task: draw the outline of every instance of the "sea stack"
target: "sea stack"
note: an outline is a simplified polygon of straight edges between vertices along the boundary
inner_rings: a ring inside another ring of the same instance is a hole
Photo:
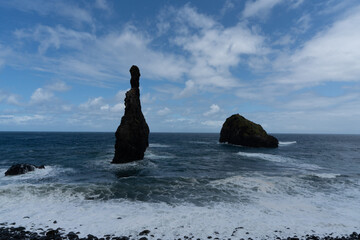
[[[28,172],[35,171],[35,169],[44,169],[45,167],[44,165],[38,166],[33,165],[29,164],[14,164],[16,165],[12,165],[5,173],[5,176],[11,176],[25,174]]]
[[[227,142],[231,144],[240,145],[250,147],[278,148],[278,141],[274,136],[268,135],[261,125],[248,120],[239,114],[235,114],[228,118],[227,118],[225,122],[222,127],[219,141],[223,143]]]
[[[144,153],[149,144],[148,145],[149,128],[141,110],[140,96],[139,83],[140,75],[140,71],[137,66],[133,65],[130,69],[131,79],[130,78],[131,89],[126,92],[125,103],[125,112],[120,124],[115,134],[116,139],[115,146],[115,154],[112,163],[126,163],[134,161],[144,159]]]

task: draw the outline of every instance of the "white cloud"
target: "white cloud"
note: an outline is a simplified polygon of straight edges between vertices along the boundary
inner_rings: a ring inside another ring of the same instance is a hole
[[[120,33],[113,33],[108,35],[101,39],[98,39],[95,49],[94,56],[100,55],[104,65],[110,66],[113,69],[118,69],[121,64],[121,71],[125,77],[125,79],[129,79],[129,74],[128,70],[130,67],[130,62],[139,66],[142,75],[148,78],[175,80],[179,80],[186,71],[186,63],[183,57],[174,55],[169,53],[164,53],[152,50],[149,46],[151,42],[151,38],[141,34],[135,27],[129,26]]]
[[[233,0],[226,0],[224,5],[220,12],[223,17],[228,11],[232,10],[235,6],[235,4],[231,1]]]
[[[205,61],[212,67],[219,68],[232,66],[236,66],[240,60],[240,55],[245,54],[255,54],[259,53],[263,39],[249,30],[246,26],[239,24],[234,27],[226,28],[214,28],[204,31],[200,34],[195,34],[191,36],[180,37],[176,39],[176,42],[195,57]]]
[[[10,48],[3,46],[0,42],[0,70],[1,68],[1,67],[5,65],[6,61],[4,60],[8,59],[9,55],[11,55],[12,52]]]
[[[115,104],[113,107],[112,106],[110,110],[113,112],[121,112],[123,111],[125,107],[124,103],[117,103],[119,104]]]
[[[188,4],[183,7],[184,8],[176,9],[175,11],[177,14],[177,19],[175,19],[181,23],[185,23],[187,24],[191,27],[203,29],[209,29],[213,27],[213,26],[217,24],[213,19],[203,14],[198,13],[196,9],[193,8]],[[173,11],[170,11],[172,15],[174,10],[173,8]]]
[[[95,98],[90,98],[86,103],[80,104],[80,108],[84,109],[95,108],[100,108],[102,106],[103,102],[103,98],[102,97],[99,97]]]
[[[56,82],[52,84],[45,87],[45,88],[50,90],[52,91],[56,91],[61,92],[66,91],[70,89],[70,85],[69,87],[65,82],[59,81],[57,82]]]
[[[0,89],[0,103],[8,97],[4,94],[6,93],[3,93]]]
[[[85,32],[81,32],[65,28],[61,26],[56,26],[55,28],[47,26],[42,25],[38,25],[35,29],[21,29],[14,32],[15,36],[20,39],[29,38],[35,41],[39,42],[38,49],[39,53],[43,54],[50,48],[61,49],[59,48],[83,49],[85,43],[90,41],[94,41],[95,36],[89,33]]]
[[[55,27],[43,26],[39,26],[34,29],[17,30],[16,35],[21,39],[27,38],[39,43],[39,55],[29,55],[33,60],[31,63],[31,68],[54,73],[62,76],[67,79],[73,79],[96,83],[98,85],[103,85],[108,82],[113,82],[121,80],[128,81],[130,77],[129,69],[132,64],[138,65],[142,75],[152,79],[164,79],[172,81],[177,81],[186,73],[188,64],[184,57],[170,53],[152,50],[150,46],[152,40],[149,35],[141,33],[134,26],[128,25],[119,32],[115,31],[101,36],[96,36],[95,33],[81,32],[59,26]],[[46,54],[50,48],[56,51],[55,57]],[[73,52],[69,55],[67,51],[60,51],[62,48],[69,48]],[[30,64],[25,61],[24,64]]]
[[[292,43],[294,43],[295,39],[294,38],[291,34],[286,34],[280,37],[275,41],[274,40],[273,45],[280,45],[280,46],[284,45],[284,46],[288,45]]]
[[[71,88],[63,82],[58,81],[52,84],[46,86],[42,88],[37,88],[33,93],[30,98],[30,104],[40,104],[38,103],[45,104],[49,104],[55,100],[56,99],[54,93],[55,92],[59,92],[66,91]],[[18,98],[13,98],[12,101],[14,103],[17,101],[19,104]]]
[[[360,99],[360,95],[359,94],[349,93],[348,94],[336,97],[330,97],[318,96],[312,93],[306,93],[297,96],[282,105],[283,108],[291,109],[304,110],[328,109],[330,109],[339,106],[346,105],[350,102]]]
[[[102,106],[101,105],[100,110],[109,110],[110,108],[111,107],[107,104]]]
[[[19,124],[25,124],[32,121],[41,121],[46,119],[48,118],[42,115],[35,114],[33,115],[19,115],[21,116],[13,115],[0,115],[0,123],[3,124],[14,124],[12,123]]]
[[[7,93],[3,91],[0,88],[0,104],[3,101],[9,104],[14,105],[21,105],[20,98],[19,96],[15,94]]]
[[[153,96],[149,93],[145,93],[147,94],[142,94],[141,97],[141,103],[147,104],[152,103],[156,100],[156,96]]]
[[[298,33],[304,33],[310,28],[311,24],[311,18],[310,14],[307,13],[303,15],[297,20],[297,25],[298,26],[294,27],[294,31]]]
[[[245,5],[245,7],[242,14],[245,18],[257,16],[263,16],[267,14],[274,6],[282,2],[284,0],[257,0],[253,1],[247,1]]]
[[[125,107],[123,102],[113,104],[109,103],[112,100],[105,99],[102,97],[95,97],[97,98],[92,98],[88,99],[88,101],[79,105],[79,109],[81,113],[81,114],[98,116],[101,115],[102,118],[112,118],[116,115],[110,114],[113,113],[118,113],[123,111]]]
[[[157,111],[157,114],[161,116],[163,116],[169,114],[171,111],[169,108],[165,107],[164,108]]]
[[[21,104],[19,96],[14,94],[10,94],[7,98],[7,103],[14,105],[21,105]]]
[[[38,43],[39,54],[26,56],[33,59],[30,68],[54,73],[67,79],[83,80],[98,85],[103,86],[116,81],[128,81],[130,76],[128,70],[131,64],[135,64],[139,66],[142,75],[149,79],[181,82],[185,79],[191,79],[181,95],[186,95],[193,93],[192,82],[196,85],[198,90],[208,90],[222,88],[229,88],[239,86],[239,80],[232,75],[230,69],[239,65],[245,57],[265,54],[267,50],[264,46],[264,38],[255,31],[242,23],[231,27],[225,27],[207,15],[200,13],[188,5],[182,8],[174,10],[163,20],[178,27],[172,28],[175,32],[169,43],[182,49],[183,53],[172,53],[152,48],[152,44],[154,40],[150,35],[139,31],[136,27],[129,25],[125,26],[122,31],[112,31],[100,36],[93,33],[78,31],[60,26],[52,27],[40,25],[31,29],[21,29],[14,32],[20,40],[30,39]],[[72,50],[71,54],[61,49]],[[23,64],[30,64],[25,60]],[[47,54],[50,50],[55,52]]]
[[[210,127],[219,128],[223,125],[223,121],[208,120],[206,121],[201,122],[201,124],[205,125]]]
[[[90,13],[84,9],[79,7],[77,4],[68,4],[64,1],[48,0],[35,0],[29,1],[13,0],[11,1],[2,1],[1,4],[2,6],[14,8],[21,11],[28,12],[34,12],[40,15],[57,15],[65,18],[66,19],[70,19],[78,23],[92,23],[92,17]]]
[[[96,0],[95,3],[95,7],[96,7],[103,10],[108,11],[110,11],[111,10],[109,4],[108,6],[108,2],[105,0]]]
[[[39,88],[34,91],[35,92],[31,95],[30,102],[31,103],[40,103],[47,102],[53,98],[54,96],[54,94],[50,91],[43,88]]]
[[[190,80],[189,80],[185,82],[185,87],[178,95],[178,97],[187,97],[192,95],[197,92],[197,89],[194,81]]]
[[[276,5],[284,3],[288,4],[289,8],[294,9],[294,8],[298,8],[304,1],[305,0],[247,0],[245,7],[242,13],[243,18],[256,17],[265,18]]]
[[[296,8],[300,6],[304,1],[305,0],[292,0],[292,3],[291,8]]]
[[[206,112],[202,115],[207,116],[213,115],[219,112],[220,111],[220,107],[216,104],[212,104],[210,107],[210,110]]]
[[[277,79],[277,83],[298,85],[303,87],[317,85],[322,82],[335,81],[343,82],[344,81],[360,81],[360,64],[358,60],[360,59],[360,34],[360,8],[356,8],[342,19],[336,22],[329,28],[320,32],[310,40],[304,44],[302,48],[296,51],[292,55],[286,56],[282,56],[276,61],[274,66],[277,70],[287,73]]]
[[[128,90],[119,90],[116,94],[115,99],[118,101],[123,101],[125,99],[125,95]]]
[[[216,88],[227,88],[234,87],[239,85],[238,80],[233,77],[229,68],[237,66],[241,62],[242,58],[251,55],[260,55],[265,54],[267,50],[264,47],[264,38],[255,32],[257,31],[248,28],[245,24],[238,24],[234,26],[225,28],[219,23],[207,16],[199,13],[188,5],[173,14],[177,14],[177,31],[175,32],[174,43],[189,53],[189,60],[192,64],[189,67],[187,74],[200,88],[205,88],[209,87]],[[196,28],[196,31],[192,31],[192,28]]]
[[[72,110],[73,109],[71,105],[62,105],[61,108],[63,111],[68,112]]]
[[[267,132],[284,133],[348,133],[352,134],[360,132],[359,124],[357,124],[360,120],[360,111],[356,111],[360,103],[359,99],[354,100],[333,105],[328,108],[316,108],[312,110],[307,107],[303,109],[293,109],[287,108],[280,111],[272,112],[265,112],[247,113],[245,116],[255,122],[262,123],[266,122],[268,125]]]

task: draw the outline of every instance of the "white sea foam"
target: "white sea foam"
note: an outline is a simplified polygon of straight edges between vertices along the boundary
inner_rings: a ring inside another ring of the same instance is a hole
[[[244,148],[244,146],[235,144],[233,144],[226,142],[217,142],[217,144],[227,146],[232,146],[240,148]]]
[[[319,170],[323,169],[323,168],[315,164],[305,163],[295,163],[294,165],[299,168],[307,170]]]
[[[329,173],[313,173],[312,175],[317,177],[327,179],[331,179],[341,176],[341,174]]]
[[[323,168],[315,164],[308,163],[304,163],[300,161],[293,158],[276,155],[272,154],[256,153],[242,152],[238,152],[237,154],[244,157],[257,159],[274,162],[277,163],[286,164],[290,167],[294,167],[307,170],[319,170]]]
[[[171,146],[169,145],[162,144],[156,143],[150,143],[149,146],[151,148],[167,148]]]
[[[46,165],[44,169],[36,169],[25,174],[18,175],[12,176],[5,176],[5,173],[7,169],[0,169],[0,183],[4,183],[4,182],[8,183],[15,182],[32,179],[39,179],[51,177],[61,174],[63,174],[66,172],[70,172],[74,170],[70,168],[65,168],[58,166],[52,166]]]
[[[283,141],[285,142],[279,141],[279,146],[286,146],[294,144],[298,143],[295,141]]]
[[[189,143],[198,144],[209,144],[212,142],[200,141],[189,141]]]
[[[56,190],[56,186],[50,186],[45,195],[35,194],[37,187],[32,185],[19,187],[13,186],[0,186],[0,201],[3,205],[0,210],[1,222],[15,222],[19,225],[34,229],[47,226],[54,228],[61,227],[68,231],[80,231],[82,236],[89,234],[100,236],[108,234],[137,236],[139,232],[145,229],[149,229],[155,238],[172,239],[192,233],[197,238],[205,239],[217,230],[219,239],[229,238],[236,227],[244,227],[234,232],[234,238],[251,237],[256,239],[273,238],[275,234],[285,237],[295,235],[301,236],[314,230],[318,234],[332,233],[343,234],[359,230],[360,222],[359,216],[360,208],[356,208],[360,194],[359,189],[351,189],[347,192],[342,194],[335,193],[330,196],[315,192],[300,193],[292,195],[285,192],[286,186],[293,188],[300,187],[291,179],[274,178],[258,176],[254,177],[239,176],[230,178],[214,184],[239,183],[250,189],[257,186],[264,186],[263,191],[254,191],[248,195],[252,201],[245,203],[240,201],[236,203],[218,203],[205,206],[197,206],[185,202],[179,205],[169,205],[165,203],[158,203],[118,200],[105,201],[87,200],[79,193],[75,194],[70,191]],[[279,229],[282,233],[273,233]],[[57,224],[52,223],[56,220]]]
[[[260,159],[268,161],[281,163],[286,162],[293,161],[288,158],[282,156],[270,154],[258,153],[240,152],[237,153],[237,154],[244,157]]]
[[[213,181],[209,184],[220,189],[227,190],[236,189],[241,194],[245,191],[249,194],[251,194],[251,192],[272,193],[279,192],[279,190],[275,185],[275,184],[263,177],[250,177],[238,175],[239,176],[234,176],[223,179]],[[255,194],[253,197],[256,198]]]
[[[144,158],[145,159],[165,159],[172,158],[172,156],[170,155],[159,155],[149,151],[146,151]]]

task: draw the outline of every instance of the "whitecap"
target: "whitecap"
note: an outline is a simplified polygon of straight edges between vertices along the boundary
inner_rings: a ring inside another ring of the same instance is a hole
[[[6,169],[5,171],[0,171],[1,174],[0,179],[1,182],[15,182],[24,180],[37,179],[41,179],[55,176],[60,174],[64,174],[66,172],[70,172],[75,171],[71,168],[64,168],[59,166],[55,166],[45,165],[45,169],[36,169],[33,171],[27,172],[26,174],[22,174],[13,176],[5,176]]]
[[[315,164],[299,162],[300,161],[289,157],[286,157],[278,155],[271,154],[257,153],[242,152],[238,152],[237,154],[244,157],[258,159],[278,163],[284,163],[288,165],[289,166],[294,167],[297,169],[316,170],[324,169],[323,168]]]
[[[310,175],[325,179],[331,179],[341,176],[341,174],[329,173],[315,173]]]
[[[281,163],[286,162],[293,161],[289,158],[287,158],[282,156],[270,154],[258,153],[239,152],[238,152],[237,154],[241,156],[243,156],[249,158],[254,158],[268,161]]]
[[[172,156],[166,155],[161,155],[155,154],[151,152],[148,152],[148,150],[145,154],[144,159],[153,159],[151,160],[158,159],[167,159],[172,158]]]
[[[323,168],[315,164],[305,163],[295,163],[297,164],[293,164],[301,168],[308,170],[318,170],[323,169]]]
[[[200,141],[189,141],[189,143],[198,144],[208,144],[212,142]]]
[[[238,176],[234,176],[222,179],[211,181],[210,184],[211,185],[217,188],[225,190],[229,190],[233,188],[233,186],[237,186],[236,189],[238,189],[240,193],[244,193],[245,190],[252,192],[270,193],[279,192],[279,190],[272,182],[267,180],[266,177],[256,176],[258,177],[252,177],[237,175]]]
[[[156,143],[150,143],[149,146],[151,148],[167,148],[171,146],[169,145],[162,144]]]
[[[295,141],[285,141],[287,142],[283,141],[285,142],[279,141],[279,146],[286,146],[298,143]]]

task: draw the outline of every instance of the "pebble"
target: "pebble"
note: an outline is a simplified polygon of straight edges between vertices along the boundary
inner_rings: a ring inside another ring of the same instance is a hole
[[[123,236],[117,237],[113,235],[106,235],[103,237],[99,237],[89,234],[85,237],[79,237],[79,232],[76,233],[72,232],[67,233],[61,228],[53,229],[49,228],[45,230],[41,229],[41,232],[35,232],[27,231],[25,227],[20,226],[18,227],[14,227],[13,224],[4,223],[0,223],[0,240],[18,239],[19,240],[23,239],[40,240],[103,240],[107,239],[112,240],[130,240],[131,236],[129,237]],[[311,235],[307,234],[306,236],[298,235],[301,237],[295,236],[281,239],[294,240],[304,239],[307,240],[360,240],[360,233],[354,232],[348,235],[336,236],[332,233],[325,236],[320,237],[315,235]],[[147,236],[150,232],[150,230],[144,230],[138,234],[140,238],[131,238],[135,240],[148,240]],[[208,236],[208,239],[214,239],[218,240],[218,237]],[[155,239],[155,235],[150,235],[151,239]],[[184,239],[193,239],[186,236],[184,236]],[[275,238],[280,240],[280,237]],[[249,237],[248,240],[252,240]]]
[[[150,230],[144,230],[138,234],[140,235],[138,236],[148,235],[150,232]]]

